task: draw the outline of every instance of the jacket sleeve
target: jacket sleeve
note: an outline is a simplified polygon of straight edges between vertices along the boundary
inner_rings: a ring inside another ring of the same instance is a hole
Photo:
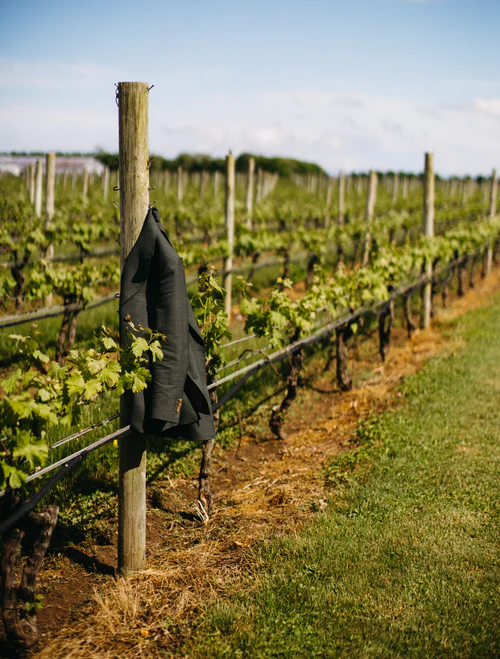
[[[150,414],[151,418],[178,424],[189,359],[189,349],[188,345],[189,333],[188,318],[186,302],[187,296],[183,263],[181,258],[176,254],[171,256],[166,260],[163,270],[159,272],[159,279],[154,287],[157,293],[156,299],[150,301],[155,307],[155,329],[166,335],[166,340],[162,343],[163,357],[162,362],[153,362],[151,368],[152,373]]]

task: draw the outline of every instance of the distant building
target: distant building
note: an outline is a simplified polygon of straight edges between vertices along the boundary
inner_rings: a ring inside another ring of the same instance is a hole
[[[102,174],[104,169],[104,165],[94,158],[90,156],[56,156],[56,172],[73,172],[82,173],[85,169],[90,173]],[[18,176],[32,163],[36,163],[37,160],[41,159],[45,168],[45,156],[22,156],[0,155],[0,173],[10,173]]]

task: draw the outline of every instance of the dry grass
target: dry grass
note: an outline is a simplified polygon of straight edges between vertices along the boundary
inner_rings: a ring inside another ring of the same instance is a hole
[[[361,385],[351,392],[341,393],[334,389],[329,372],[313,377],[314,389],[302,389],[291,414],[289,439],[286,443],[266,437],[244,436],[236,456],[233,449],[220,454],[215,461],[216,476],[213,488],[217,495],[217,511],[207,525],[186,514],[195,495],[194,480],[172,479],[162,485],[161,508],[148,511],[148,570],[127,580],[111,578],[98,586],[89,603],[82,607],[75,620],[45,639],[45,647],[35,655],[41,659],[97,659],[182,656],[182,642],[194,627],[201,609],[241,586],[243,575],[252,569],[254,547],[265,539],[296,531],[331,500],[332,492],[325,489],[323,467],[334,455],[347,449],[359,420],[373,410],[381,410],[398,402],[398,382],[419,368],[422,363],[443,350],[456,350],[458,343],[443,339],[440,322],[436,321],[433,331],[419,332],[409,341],[401,328],[394,331],[388,362],[381,367],[375,357],[377,352],[373,340],[363,342],[355,349],[354,376]],[[487,303],[490,295],[500,290],[500,273],[496,272],[440,314],[441,318],[450,319]],[[316,373],[321,372],[315,362]],[[184,510],[184,518],[177,513]]]

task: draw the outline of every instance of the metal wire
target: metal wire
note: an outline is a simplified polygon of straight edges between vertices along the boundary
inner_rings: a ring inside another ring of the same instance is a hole
[[[49,450],[53,450],[75,439],[77,439],[102,426],[106,425],[113,420],[119,417],[119,412],[117,412],[105,419],[62,439],[49,446]]]

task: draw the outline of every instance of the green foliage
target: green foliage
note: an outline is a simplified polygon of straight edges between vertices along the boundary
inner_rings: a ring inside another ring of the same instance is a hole
[[[246,316],[245,331],[267,339],[272,347],[276,348],[284,346],[293,334],[296,339],[307,334],[311,331],[317,311],[324,306],[326,299],[318,278],[313,287],[309,288],[305,295],[293,301],[286,290],[294,290],[291,280],[279,278],[277,282],[278,287],[272,290],[264,300],[259,300],[255,298],[242,300],[241,310]]]
[[[224,310],[223,300],[225,291],[218,283],[215,276],[217,272],[212,266],[207,266],[206,270],[199,275],[199,290],[191,297],[191,304],[197,321],[200,327],[205,346],[205,350],[207,373],[210,379],[214,379],[218,368],[226,362],[221,342],[225,338],[231,339],[231,333],[228,327],[228,317]]]
[[[71,265],[46,261],[40,261],[32,271],[30,280],[26,288],[26,298],[31,299],[42,299],[52,292],[62,296],[65,304],[77,304],[83,308],[95,297],[98,286],[102,284],[108,285],[119,283],[119,267],[116,259],[111,259],[107,262],[96,264],[87,262],[76,265]]]
[[[58,426],[70,427],[79,423],[84,405],[90,403],[100,395],[113,390],[120,394],[127,390],[138,392],[146,388],[151,376],[148,366],[150,359],[154,361],[163,357],[160,341],[161,335],[147,329],[138,336],[130,332],[130,345],[120,348],[117,339],[103,326],[89,349],[72,349],[63,367],[39,350],[36,337],[10,335],[18,351],[23,357],[23,368],[19,367],[0,379],[0,416],[2,420],[0,464],[0,490],[9,487],[14,488],[22,486],[27,475],[46,462],[51,428]]]

